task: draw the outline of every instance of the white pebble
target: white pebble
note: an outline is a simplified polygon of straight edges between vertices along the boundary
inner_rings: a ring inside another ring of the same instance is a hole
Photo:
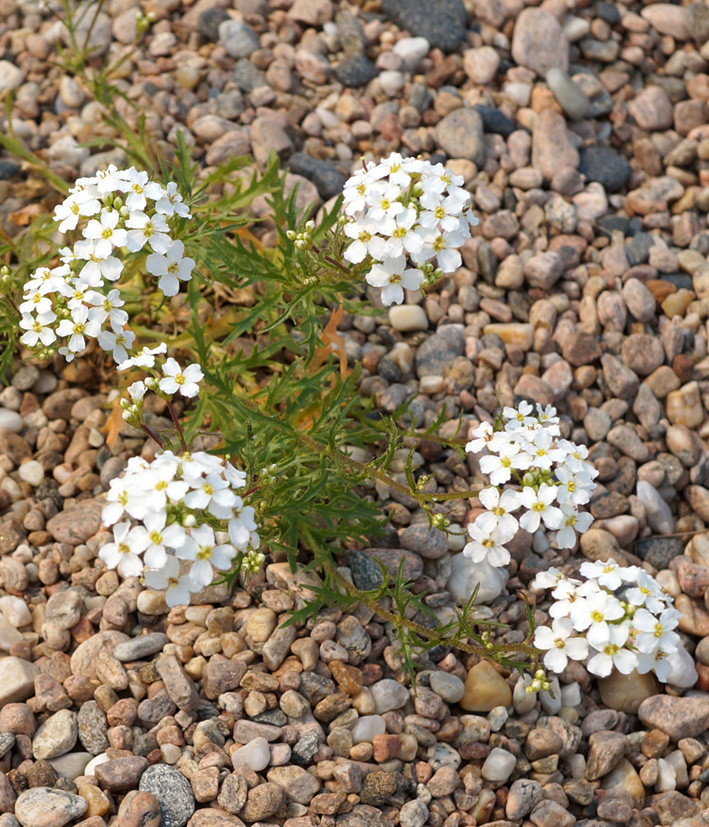
[[[499,748],[493,748],[486,759],[482,767],[482,776],[485,780],[494,782],[503,783],[507,781],[514,770],[517,762],[515,756],[506,750]]]
[[[179,760],[182,754],[182,750],[179,746],[172,744],[165,744],[160,747],[163,760],[168,764],[173,765]]]
[[[386,733],[386,724],[384,718],[379,715],[370,715],[359,718],[352,729],[352,735],[354,743],[371,742],[374,736],[378,735],[382,735]]]
[[[576,682],[564,686],[561,690],[562,705],[566,707],[574,707],[581,703],[581,693],[579,684]]]
[[[4,431],[14,433],[18,433],[22,430],[23,424],[23,420],[19,413],[5,408],[0,408],[0,431]]]
[[[13,645],[22,641],[24,636],[2,615],[0,618],[0,651],[9,652]]]
[[[34,487],[41,485],[45,477],[45,471],[43,466],[38,460],[29,460],[21,465],[19,468],[18,473],[21,479]]]
[[[550,680],[551,688],[551,692],[547,691],[540,691],[539,696],[542,707],[548,715],[555,715],[561,710],[562,706],[561,691],[558,677],[554,676]]]
[[[96,767],[110,760],[109,756],[105,752],[94,757],[85,767],[84,774],[88,776],[94,775],[94,771]]]
[[[658,779],[654,788],[660,793],[665,792],[674,791],[676,787],[676,774],[674,768],[668,761],[663,758],[658,758]]]
[[[640,480],[637,484],[637,496],[645,508],[648,524],[655,531],[660,534],[670,534],[674,532],[675,526],[674,519],[669,506],[654,487],[648,482],[644,480]]]
[[[518,715],[523,715],[531,711],[535,706],[537,698],[535,693],[526,693],[526,687],[530,685],[532,681],[532,677],[527,674],[518,678],[513,691],[513,703],[515,711]]]
[[[485,560],[475,563],[468,557],[461,553],[454,555],[451,559],[451,573],[447,585],[447,589],[455,601],[460,605],[465,605],[476,586],[479,587],[474,604],[485,604],[495,599],[501,594],[510,575],[505,568],[497,568],[492,566]]]
[[[403,707],[409,699],[410,693],[408,689],[400,683],[392,679],[383,679],[372,685],[370,689],[376,707],[376,711],[378,715]]]
[[[20,597],[7,595],[0,598],[0,612],[11,625],[17,628],[24,626],[31,623],[32,618],[30,610],[24,601]]]
[[[392,306],[389,311],[389,322],[394,329],[403,332],[422,331],[428,329],[428,320],[424,309],[418,305],[400,305],[398,306]]]
[[[666,682],[681,689],[686,689],[694,686],[698,679],[698,675],[693,658],[686,650],[681,643],[676,650],[668,655],[667,659],[673,669],[668,676]]]
[[[409,70],[415,70],[423,58],[427,56],[431,48],[429,41],[424,37],[405,37],[398,41],[393,48],[393,52],[402,58]]]
[[[257,737],[244,746],[238,749],[232,753],[231,758],[233,767],[243,766],[248,767],[256,772],[260,772],[268,766],[271,755],[268,743],[264,737]]]
[[[509,716],[507,710],[504,706],[496,706],[488,713],[488,719],[491,731],[496,732],[500,731],[508,719]]]

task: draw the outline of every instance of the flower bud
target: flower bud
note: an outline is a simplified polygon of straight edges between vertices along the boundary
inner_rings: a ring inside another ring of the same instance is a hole
[[[189,513],[183,516],[182,523],[183,527],[194,527],[197,521],[194,514]]]

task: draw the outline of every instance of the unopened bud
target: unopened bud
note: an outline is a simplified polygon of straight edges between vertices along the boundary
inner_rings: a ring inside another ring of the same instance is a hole
[[[297,233],[296,232],[292,230],[288,230],[286,233],[287,238],[292,241],[295,241],[297,237]]]
[[[131,403],[129,399],[122,398],[119,403],[120,407],[124,409],[125,410],[131,407]]]
[[[194,514],[186,514],[183,518],[182,523],[184,527],[194,527],[196,524],[196,518]]]
[[[132,418],[133,414],[130,410],[124,410],[122,413],[122,419],[126,421],[128,421]]]

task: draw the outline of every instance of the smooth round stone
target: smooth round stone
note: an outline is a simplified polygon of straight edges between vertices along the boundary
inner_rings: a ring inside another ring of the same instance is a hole
[[[668,661],[672,667],[672,670],[667,678],[667,683],[682,689],[686,689],[694,686],[698,679],[698,673],[694,661],[692,657],[681,644],[680,644],[675,652],[673,652],[667,657]]]
[[[642,503],[645,509],[649,525],[656,532],[664,535],[673,533],[675,528],[675,522],[670,507],[655,488],[649,483],[641,479],[637,484],[636,494],[638,498]]]
[[[164,823],[169,823],[171,827],[184,827],[195,810],[195,799],[190,783],[181,772],[166,764],[157,764],[146,768],[141,777],[139,787],[140,791],[152,793],[158,801]]]
[[[512,692],[508,684],[489,662],[483,660],[471,668],[465,682],[465,693],[460,702],[461,707],[466,711],[475,712],[489,712],[497,706],[508,706],[512,700]]]
[[[22,418],[18,412],[4,408],[0,408],[0,431],[4,431],[12,433],[18,433],[22,430],[23,424]]]
[[[477,564],[464,554],[460,553],[451,557],[451,573],[446,585],[447,589],[457,604],[466,605],[477,586],[475,604],[485,604],[497,598],[502,592],[507,582],[509,575],[506,569],[491,566],[485,559]]]
[[[515,768],[517,760],[514,755],[506,750],[499,748],[493,748],[483,764],[481,773],[483,778],[486,780],[498,783],[503,783],[507,781]]]
[[[79,776],[84,775],[87,765],[93,760],[94,756],[87,752],[76,752],[74,753],[69,753],[53,759],[49,762],[56,771],[59,776],[73,780]]]
[[[375,735],[384,735],[386,732],[386,723],[383,717],[379,715],[369,715],[359,718],[352,729],[352,737],[355,744],[366,742],[371,742]]]
[[[447,703],[457,703],[463,696],[465,692],[464,682],[458,676],[442,671],[431,673],[430,680],[430,688],[437,694]]]
[[[389,322],[394,329],[401,332],[423,331],[428,329],[429,323],[424,309],[418,305],[396,305],[389,308]]]
[[[697,645],[695,651],[695,656],[700,663],[704,665],[709,665],[709,636],[708,636],[701,639]]]
[[[410,693],[407,688],[395,680],[391,679],[384,679],[370,686],[370,691],[374,700],[377,714],[381,715],[387,712],[403,707],[409,699]]]
[[[34,460],[30,460],[21,465],[18,470],[18,474],[22,480],[34,487],[38,487],[44,480],[45,476],[44,466],[38,461]]]
[[[271,759],[271,755],[268,743],[266,739],[262,737],[257,737],[249,742],[249,743],[234,751],[231,756],[232,765],[235,769],[237,766],[248,767],[256,772],[264,770],[269,764]]]
[[[654,674],[650,673],[639,675],[636,671],[627,676],[614,671],[609,677],[598,679],[597,683],[602,701],[609,708],[629,714],[636,714],[640,705],[646,699],[659,693],[659,686]]]
[[[0,598],[0,612],[13,627],[19,628],[32,622],[32,615],[26,603],[21,598],[14,596],[6,595]]]

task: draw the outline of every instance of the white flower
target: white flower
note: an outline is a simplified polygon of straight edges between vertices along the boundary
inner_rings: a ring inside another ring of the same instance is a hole
[[[189,208],[182,202],[182,198],[177,189],[177,185],[173,182],[169,182],[155,206],[156,212],[169,216],[176,215],[183,218],[190,218]]]
[[[551,469],[553,463],[559,463],[565,461],[566,455],[563,450],[556,448],[552,448],[553,438],[547,429],[539,429],[534,432],[527,451],[533,457],[533,466],[540,469],[545,470]]]
[[[597,649],[609,639],[610,621],[615,621],[620,619],[624,616],[625,612],[620,602],[615,596],[603,590],[590,595],[583,601],[575,603],[571,610],[571,617],[577,630],[582,631],[588,629],[587,640]]]
[[[119,572],[125,577],[139,576],[143,570],[143,564],[139,556],[147,546],[144,536],[137,533],[135,529],[131,529],[130,522],[126,521],[115,525],[113,530],[114,542],[103,546],[99,552],[99,558],[111,569],[118,568]]]
[[[537,425],[537,420],[533,414],[533,407],[528,401],[521,401],[517,409],[507,406],[503,408],[502,415],[507,421],[505,425],[506,430],[513,430],[521,428],[529,428]]]
[[[158,214],[151,217],[140,211],[133,211],[125,224],[129,228],[126,245],[130,252],[136,252],[142,249],[148,243],[154,252],[163,255],[170,249],[172,241],[169,235],[169,228],[164,216]]]
[[[27,297],[19,306],[20,313],[25,314],[35,313],[40,315],[48,313],[52,311],[52,301],[48,296],[39,292],[35,292]]]
[[[69,197],[61,204],[55,207],[54,214],[55,221],[61,222],[59,226],[58,231],[63,234],[76,229],[80,217],[86,217],[94,215],[101,210],[101,205],[99,200],[86,193],[87,197],[83,197],[78,193]]]
[[[202,525],[197,528],[192,528],[190,536],[186,537],[184,544],[176,552],[178,558],[194,561],[189,575],[191,583],[200,588],[207,586],[212,582],[213,577],[212,566],[224,571],[229,569],[235,556],[235,548],[228,544],[217,544],[213,529],[207,525]]]
[[[493,427],[490,423],[483,421],[476,429],[471,432],[474,439],[468,442],[465,447],[466,452],[471,453],[478,453],[487,448],[488,444],[492,441],[495,435]]]
[[[638,673],[642,675],[654,670],[659,680],[666,683],[672,671],[672,665],[668,657],[668,653],[659,648],[650,653],[636,652],[637,664],[636,668]]]
[[[538,573],[530,584],[530,588],[537,590],[542,590],[554,588],[562,581],[565,579],[564,574],[558,569],[554,567],[551,567],[545,571],[542,571]]]
[[[390,236],[386,241],[384,247],[384,256],[388,258],[402,255],[407,252],[411,254],[419,253],[423,248],[423,232],[416,227],[417,217],[416,211],[412,209],[407,209],[396,216],[395,225],[390,232]]]
[[[385,259],[384,248],[384,240],[377,233],[391,227],[394,223],[393,219],[388,219],[381,223],[363,220],[346,224],[343,230],[345,235],[354,240],[345,251],[344,258],[351,263],[361,263],[368,255],[377,260]]]
[[[423,275],[420,270],[412,268],[406,269],[406,258],[402,255],[394,258],[386,259],[383,263],[374,265],[366,276],[366,280],[370,285],[382,288],[381,298],[384,305],[401,304],[404,299],[404,289],[413,290],[419,289],[423,281]]]
[[[57,338],[56,333],[49,325],[57,319],[56,314],[51,311],[47,313],[38,315],[36,318],[28,314],[23,314],[19,324],[22,329],[28,331],[20,337],[20,342],[27,347],[35,347],[39,342],[46,347],[50,346]]]
[[[97,254],[96,249],[97,241],[85,239],[76,243],[74,247],[74,254],[78,260],[83,260],[87,262],[79,272],[79,280],[90,286],[100,286],[104,278],[113,281],[119,279],[123,269],[123,264],[117,257],[110,255],[102,257]]]
[[[561,484],[557,488],[557,498],[560,504],[567,503],[574,506],[582,505],[589,502],[593,485],[592,480],[582,472],[573,473],[567,466],[561,465],[556,470],[556,476]]]
[[[562,515],[562,525],[556,535],[557,548],[561,549],[574,547],[576,543],[576,533],[580,534],[585,533],[593,522],[593,516],[588,512],[579,512],[574,508],[567,504],[563,504],[560,508]]]
[[[132,347],[135,339],[135,335],[132,331],[114,327],[111,331],[104,330],[99,333],[98,338],[99,346],[104,350],[108,351],[110,350],[116,363],[120,364],[129,358],[128,350]]]
[[[144,492],[132,483],[128,477],[111,479],[109,491],[106,497],[108,504],[102,510],[102,522],[108,527],[119,520],[125,513],[137,520],[143,519],[147,511]]]
[[[176,523],[166,526],[166,511],[156,511],[147,514],[143,520],[144,524],[135,527],[133,531],[139,543],[145,543],[144,561],[148,567],[159,569],[165,565],[167,558],[166,548],[176,549],[183,545],[187,537],[185,529]]]
[[[159,277],[158,286],[165,296],[175,296],[179,290],[179,281],[189,281],[195,264],[194,260],[188,257],[184,257],[184,244],[178,240],[174,240],[164,255],[157,253],[150,254],[146,260],[146,269],[153,275]]]
[[[484,489],[478,494],[478,498],[488,512],[487,517],[494,521],[489,524],[499,526],[503,534],[515,535],[518,529],[518,520],[511,514],[520,508],[520,504],[517,492],[507,489],[501,492],[497,487],[489,487]],[[481,520],[481,525],[487,524]]]
[[[108,257],[115,247],[122,247],[126,245],[127,237],[126,230],[118,227],[120,215],[116,210],[107,209],[102,212],[99,220],[92,219],[82,233],[86,239],[95,241],[95,255],[100,259]]]
[[[626,596],[627,601],[634,606],[645,606],[648,610],[654,614],[662,612],[666,604],[666,597],[656,581],[642,569],[636,569],[636,585],[632,588],[628,589]]]
[[[137,381],[130,385],[127,389],[130,396],[132,400],[136,402],[142,400],[146,392],[147,388],[143,381]]]
[[[143,580],[148,587],[158,590],[166,590],[165,600],[168,606],[189,605],[190,601],[190,591],[191,583],[188,575],[180,575],[180,563],[174,556],[168,555],[166,561],[159,570],[145,570]]]
[[[681,614],[673,608],[665,609],[658,618],[645,609],[641,608],[634,615],[632,621],[633,626],[638,633],[636,639],[636,645],[639,651],[648,654],[652,653],[658,648],[665,652],[670,653],[677,650],[680,642],[679,635],[673,631],[677,626]]]
[[[551,628],[545,626],[537,627],[534,638],[534,644],[537,648],[548,650],[543,658],[545,666],[552,671],[558,673],[562,672],[566,667],[569,659],[581,661],[588,656],[588,644],[586,640],[580,637],[571,637],[574,630],[572,621],[566,617],[553,620]]]
[[[619,589],[622,584],[621,570],[618,564],[614,559],[610,558],[605,562],[598,561],[594,562],[587,561],[581,565],[579,571],[585,577],[591,579],[596,579],[600,585],[612,591]]]
[[[626,624],[608,626],[609,632],[607,641],[602,644],[598,653],[591,658],[587,665],[588,671],[600,677],[607,677],[614,667],[622,674],[629,674],[638,666],[638,660],[635,654],[627,649],[623,648],[628,638],[629,630]]]
[[[463,554],[476,562],[481,562],[485,560],[494,567],[501,567],[510,562],[510,553],[503,545],[511,540],[512,536],[503,533],[498,526],[486,527],[480,524],[478,516],[475,522],[468,526],[468,532],[472,540],[463,549]]]
[[[246,506],[241,509],[239,513],[235,513],[228,523],[228,532],[231,540],[235,547],[240,551],[244,551],[250,546],[257,548],[260,542],[257,532],[257,525],[255,521],[255,510],[250,506]]]
[[[563,521],[563,515],[560,509],[552,504],[556,497],[556,488],[543,482],[536,491],[530,486],[524,486],[518,495],[521,505],[529,510],[520,518],[520,526],[532,534],[540,527],[542,521],[546,528],[553,530],[560,528]]]
[[[126,200],[126,205],[130,211],[141,211],[145,209],[147,204],[147,198],[156,201],[163,197],[164,191],[160,185],[148,180],[148,173],[144,171],[138,171],[132,168],[127,171],[126,177],[128,185],[124,191],[128,193]]]
[[[118,365],[117,370],[121,371],[133,367],[137,367],[152,368],[155,364],[155,356],[167,352],[167,346],[164,342],[151,349],[146,345],[134,356],[127,359]]]
[[[56,333],[62,337],[69,337],[68,348],[71,352],[77,353],[85,349],[86,345],[85,336],[94,338],[98,336],[101,326],[100,309],[96,308],[89,309],[86,305],[82,305],[72,310],[71,318],[61,320],[57,327]]]
[[[492,485],[497,486],[508,482],[511,478],[513,470],[524,470],[529,468],[531,464],[531,457],[525,452],[521,451],[520,446],[515,443],[499,444],[499,449],[495,442],[496,436],[488,445],[488,451],[498,451],[499,457],[492,453],[480,459],[480,470],[488,476]]]
[[[183,372],[178,362],[174,358],[170,357],[166,361],[162,369],[164,376],[159,383],[159,388],[165,393],[170,394],[174,394],[178,392],[185,397],[192,397],[198,394],[199,390],[199,383],[203,378],[202,370],[198,364],[193,364],[186,367]]]

